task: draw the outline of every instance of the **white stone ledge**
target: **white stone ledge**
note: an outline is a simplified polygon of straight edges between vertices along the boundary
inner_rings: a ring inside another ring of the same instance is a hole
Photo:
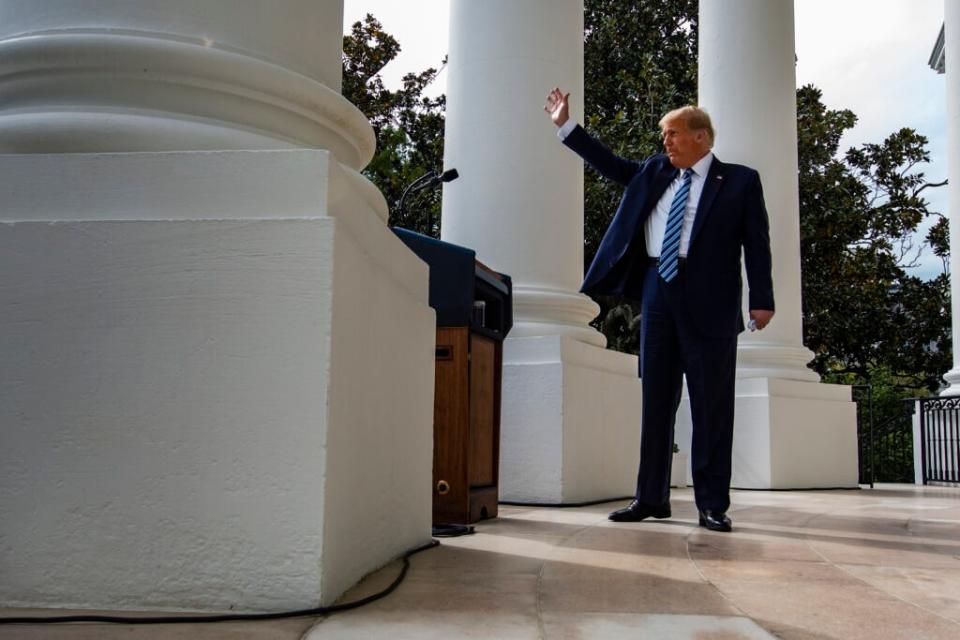
[[[556,363],[561,361],[566,363],[634,378],[638,378],[637,356],[614,351],[583,342],[569,336],[553,335],[535,337],[510,337],[505,344],[504,353],[504,364],[523,364],[527,365]]]
[[[745,378],[737,380],[736,387],[737,397],[744,397],[773,395],[778,397],[845,402],[851,402],[852,386],[772,378]]]
[[[0,213],[0,223],[45,222],[180,220],[206,221],[223,220],[306,220],[324,216],[336,218],[342,229],[357,240],[357,245],[394,285],[425,301],[428,267],[386,228],[387,206],[380,192],[362,175],[331,160],[331,154],[323,150],[292,149],[260,151],[207,151],[77,154],[0,154],[0,174],[5,200]]]
[[[217,151],[62,154],[20,154],[0,155],[4,187],[4,203],[0,216],[7,221],[160,220],[186,219],[190,220],[316,217],[327,199],[328,153],[314,150],[287,150],[283,151]]]
[[[44,220],[223,219],[313,217],[328,197],[328,151],[312,149],[287,149],[283,150],[178,151],[56,154],[0,154],[6,190],[0,221]],[[363,204],[385,223],[388,215],[387,205],[381,193],[359,172],[339,164],[334,169],[346,184],[331,186],[335,199],[361,198]]]

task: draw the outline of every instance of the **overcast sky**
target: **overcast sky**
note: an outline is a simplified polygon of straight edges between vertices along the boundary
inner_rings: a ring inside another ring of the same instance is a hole
[[[903,127],[912,127],[930,140],[931,163],[922,169],[932,182],[946,179],[946,126],[944,77],[928,67],[928,60],[943,20],[944,0],[795,0],[797,67],[797,86],[813,83],[823,91],[823,99],[828,108],[853,110],[860,120],[841,142],[841,149],[867,142],[881,142],[887,135]],[[448,48],[449,0],[345,0],[344,28],[371,12],[400,43],[403,51],[383,73],[387,86],[397,86],[403,73],[439,66]],[[930,277],[941,272],[941,262],[928,251],[915,275]],[[946,188],[925,191],[933,209],[946,213]],[[432,92],[445,92],[446,78],[442,73]]]

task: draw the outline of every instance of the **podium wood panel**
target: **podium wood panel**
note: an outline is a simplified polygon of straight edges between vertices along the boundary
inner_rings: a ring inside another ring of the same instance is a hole
[[[459,505],[468,503],[469,487],[467,481],[467,453],[469,430],[469,371],[468,367],[469,345],[469,336],[467,328],[437,328],[436,352],[434,431],[434,521],[448,523],[462,521]],[[442,483],[446,483],[446,494]]]
[[[435,523],[467,523],[497,516],[498,492],[499,429],[502,346],[500,342],[472,331],[467,327],[439,327],[437,331],[437,348],[435,390],[433,507]]]
[[[471,487],[489,486],[495,484],[493,472],[494,390],[495,345],[491,339],[473,335],[471,339],[470,392],[470,427],[471,443],[469,459],[469,477]]]

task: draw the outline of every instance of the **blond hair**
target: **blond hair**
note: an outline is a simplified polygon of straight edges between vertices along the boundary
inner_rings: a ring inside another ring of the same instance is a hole
[[[706,132],[709,146],[711,149],[714,143],[715,133],[709,114],[703,109],[699,107],[691,105],[687,105],[671,111],[664,115],[659,122],[661,129],[668,120],[678,119],[684,122],[687,128],[691,131],[696,131],[701,130]]]

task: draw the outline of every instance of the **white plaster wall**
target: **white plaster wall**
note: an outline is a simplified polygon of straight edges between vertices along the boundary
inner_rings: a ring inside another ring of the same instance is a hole
[[[329,603],[361,576],[430,538],[434,316],[427,304],[428,269],[382,224],[383,197],[356,187],[356,176],[333,162],[325,151],[81,155],[0,156],[0,188],[25,206],[18,211],[35,219],[0,223],[0,531],[0,602],[10,605],[219,610],[277,610]],[[129,221],[118,204],[95,220],[102,176],[120,175],[131,162],[168,189],[134,190],[125,199]],[[73,221],[40,220],[47,197],[54,212],[64,211],[65,196],[53,188],[24,193],[18,177],[38,171],[37,162],[49,164],[40,174],[69,176],[68,184],[90,184],[90,203],[77,188]],[[285,194],[259,219],[215,219],[232,209],[254,216],[248,196],[280,184]],[[195,215],[177,193],[182,183],[198,205]],[[152,210],[172,219],[142,220]],[[222,163],[232,166],[205,172],[203,168]],[[277,166],[289,169],[277,183]]]
[[[367,573],[376,570],[405,551],[430,541],[432,520],[433,414],[435,354],[435,312],[428,306],[425,287],[414,296],[403,290],[402,280],[393,276],[391,265],[413,267],[424,287],[429,278],[427,267],[416,258],[407,266],[395,257],[409,252],[390,231],[382,265],[373,260],[367,248],[340,223],[334,245],[334,279],[338,284],[333,295],[333,339],[330,363],[330,427],[328,431],[327,484],[324,529],[324,594],[340,594]]]
[[[2,426],[0,520],[0,600],[8,605],[197,609],[277,609],[307,605],[319,599],[326,447],[332,228],[329,220],[250,222],[123,222],[19,223],[0,226],[0,355],[0,422]]]

